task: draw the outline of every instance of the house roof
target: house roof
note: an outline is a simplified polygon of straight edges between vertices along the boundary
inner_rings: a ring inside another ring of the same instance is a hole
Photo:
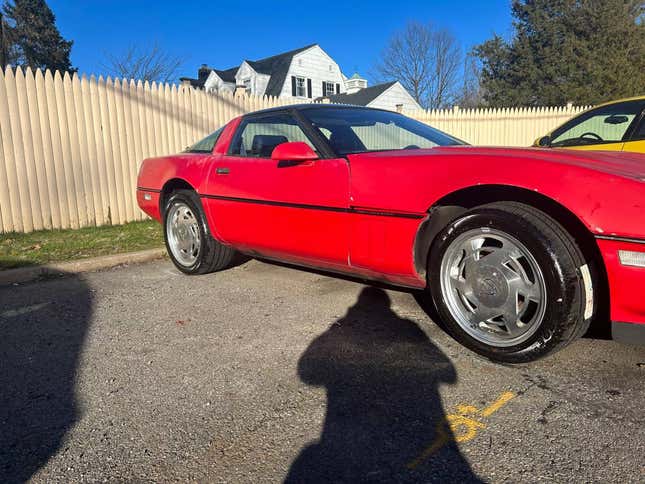
[[[373,101],[398,81],[392,81],[386,83],[378,84],[370,87],[364,88],[352,94],[336,94],[327,97],[334,103],[347,104],[362,106],[366,106]]]
[[[311,44],[306,46],[266,58],[254,61],[246,61],[256,72],[269,75],[271,76],[267,85],[265,95],[278,96],[282,89],[292,60],[294,56],[317,45],[318,44]]]
[[[279,96],[286,78],[286,76],[294,56],[317,45],[318,44],[311,44],[306,46],[276,55],[254,61],[250,60],[244,61],[254,70],[259,73],[271,75],[265,91],[265,95]],[[214,71],[224,82],[235,83],[235,79],[239,66],[234,67],[224,70],[214,69],[204,65],[199,70],[197,79],[185,77],[180,78],[181,81],[189,80],[192,86],[198,88],[203,88],[206,80],[211,71]]]
[[[214,71],[220,78],[223,82],[235,83],[235,76],[239,67],[234,67],[224,70],[214,69],[204,65],[198,70],[198,78],[181,77],[179,81],[189,81],[191,85],[196,88],[202,89],[211,72]]]
[[[192,87],[199,88],[203,88],[204,84],[210,73],[211,68],[203,64],[199,69],[197,78],[181,77],[179,81],[189,81]]]
[[[235,83],[235,76],[239,68],[238,66],[224,70],[212,69],[220,78],[222,81],[226,82]]]

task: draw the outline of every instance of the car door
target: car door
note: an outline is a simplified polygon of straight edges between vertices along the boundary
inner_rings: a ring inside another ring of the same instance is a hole
[[[247,116],[240,122],[227,153],[214,160],[208,176],[207,193],[202,196],[208,198],[212,219],[219,238],[240,249],[266,256],[323,267],[346,269],[348,256],[349,167],[345,159],[326,156],[319,140],[305,133],[306,126],[289,110]],[[321,157],[315,161],[297,162],[270,159],[273,150],[279,143],[301,141],[308,143]]]
[[[592,109],[569,121],[552,133],[550,144],[551,148],[563,148],[583,150],[602,150],[619,151],[623,150],[625,142],[628,138],[639,118],[645,101],[625,101]]]

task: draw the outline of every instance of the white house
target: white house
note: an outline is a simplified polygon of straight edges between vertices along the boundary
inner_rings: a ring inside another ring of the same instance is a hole
[[[356,89],[354,85],[362,81],[366,85],[366,81],[356,74],[346,81],[346,93],[332,95],[327,97],[332,103],[346,104],[393,110],[408,110],[421,109],[421,107],[402,85],[398,81],[394,81],[361,88]]]
[[[259,60],[244,60],[239,66],[222,70],[203,65],[199,68],[197,79],[182,77],[182,82],[210,92],[232,92],[243,87],[249,94],[297,98],[307,101],[329,99],[333,102],[385,108],[393,110],[402,107],[407,110],[420,107],[398,82],[389,83],[368,87],[367,81],[356,74],[348,79],[342,72],[338,64],[316,43],[304,47]]]
[[[260,96],[267,95],[278,97],[294,97],[306,100],[345,92],[345,78],[337,64],[317,43],[287,52],[259,60],[244,60],[239,66],[224,70],[214,69],[204,65],[198,70],[198,79],[181,78],[182,82],[189,83],[193,86],[211,92],[233,91],[238,87],[244,87],[249,93]]]

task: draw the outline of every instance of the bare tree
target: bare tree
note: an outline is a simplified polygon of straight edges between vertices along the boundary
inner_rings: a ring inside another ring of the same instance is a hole
[[[476,56],[472,51],[464,57],[463,80],[461,91],[458,95],[456,102],[460,107],[467,108],[474,108],[481,107],[484,103],[483,93],[481,85],[481,69]]]
[[[105,61],[102,66],[107,72],[115,77],[146,81],[169,82],[174,81],[178,76],[178,72],[184,61],[181,57],[174,56],[160,48],[157,43],[148,48],[133,46],[128,47],[122,54],[118,55],[108,53],[104,53]]]
[[[385,80],[398,80],[408,90],[418,103],[427,108],[439,108],[448,106],[454,99],[457,86],[457,81],[461,60],[461,51],[454,36],[446,30],[435,30],[431,25],[414,22],[409,22],[403,31],[395,33],[382,53],[380,61],[375,67],[379,77]]]

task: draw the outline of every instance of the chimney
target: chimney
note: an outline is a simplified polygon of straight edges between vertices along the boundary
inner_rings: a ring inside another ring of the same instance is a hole
[[[211,70],[208,66],[207,64],[202,64],[198,70],[198,76],[199,78],[206,77],[208,76]]]

